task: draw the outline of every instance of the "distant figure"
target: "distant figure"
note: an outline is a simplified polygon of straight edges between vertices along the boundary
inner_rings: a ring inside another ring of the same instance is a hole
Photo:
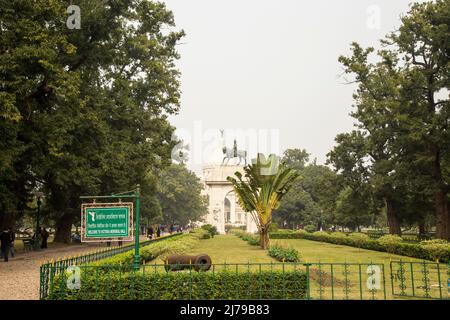
[[[0,245],[1,249],[1,253],[3,257],[5,262],[8,262],[9,251],[10,245],[10,241],[11,237],[8,229],[5,229],[0,235],[0,241],[1,241]]]
[[[41,249],[45,249],[48,248],[47,243],[47,239],[48,241],[49,234],[45,227],[43,229],[42,227],[41,233],[41,237],[42,241],[41,245]]]
[[[111,240],[113,239],[109,238],[106,242],[107,247],[110,247],[111,245]]]
[[[148,233],[149,239],[153,239],[154,231],[154,230],[151,226],[148,231]]]
[[[118,242],[118,246],[121,247],[122,245],[122,240],[119,240]]]
[[[10,246],[9,250],[11,254],[11,257],[14,257],[14,247],[15,237],[15,233],[12,228],[9,228],[10,238]]]
[[[159,226],[157,228],[157,232],[156,233],[158,239],[161,235],[161,230]]]

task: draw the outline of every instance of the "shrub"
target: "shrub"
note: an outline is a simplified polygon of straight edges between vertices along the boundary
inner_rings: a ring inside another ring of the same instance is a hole
[[[434,240],[426,240],[421,242],[421,246],[424,248],[427,253],[428,257],[428,259],[436,261],[437,260],[450,261],[450,243],[442,239],[436,239]]]
[[[361,233],[353,233],[348,236],[350,241],[354,243],[357,247],[361,248],[364,244],[365,243],[370,240],[370,237],[368,235]]]
[[[231,231],[234,227],[233,225],[229,224],[225,224],[224,229],[225,229],[225,233],[227,234],[231,232]]]
[[[312,233],[316,231],[317,229],[315,225],[306,225],[304,228],[305,231]]]
[[[106,274],[96,274],[94,269],[83,269],[81,275],[81,288],[76,290],[70,290],[66,288],[66,279],[60,279],[60,276],[55,277],[53,285],[49,287],[49,294],[45,299],[50,300],[134,300],[142,299],[149,300],[190,300],[207,299],[211,300],[264,299],[306,299],[307,287],[306,273],[298,270],[281,272],[277,271],[245,272],[241,273],[225,271],[215,272],[174,272],[124,273],[114,272]]]
[[[286,248],[279,245],[273,245],[269,247],[268,255],[272,257],[273,257],[279,261],[284,262],[298,262],[300,261],[299,254],[297,250],[293,248]]]
[[[208,231],[210,233],[211,237],[215,237],[214,236],[219,234],[217,230],[216,226],[214,226],[210,224],[206,224],[202,226],[201,225],[201,229]]]
[[[234,229],[233,232],[233,234],[237,236],[243,240],[247,242],[251,245],[260,245],[259,237],[243,231]]]
[[[276,232],[278,231],[278,227],[276,223],[271,223],[269,226],[268,231],[271,232]]]
[[[397,245],[403,241],[401,237],[396,235],[385,235],[376,240],[376,241],[384,247],[388,253],[395,253]]]

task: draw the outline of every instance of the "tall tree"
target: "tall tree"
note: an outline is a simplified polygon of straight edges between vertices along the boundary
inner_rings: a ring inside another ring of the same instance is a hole
[[[18,187],[25,199],[38,184],[46,193],[49,211],[55,221],[57,232],[55,241],[70,241],[70,228],[79,211],[79,195],[86,193],[98,193],[105,194],[132,189],[137,183],[143,186],[143,194],[154,189],[147,180],[148,174],[168,166],[174,144],[171,140],[173,129],[167,121],[167,116],[178,111],[179,99],[178,73],[173,62],[179,57],[175,47],[184,32],[171,31],[174,27],[173,15],[163,4],[151,1],[137,0],[107,1],[102,2],[82,0],[77,3],[82,9],[82,29],[69,30],[64,23],[67,19],[66,4],[49,0],[27,1],[1,1],[2,19],[2,84],[6,89],[0,98],[9,115],[1,120],[11,129],[10,155],[3,161],[7,166],[12,154],[16,155],[6,178],[11,179],[22,172],[25,177]]]
[[[436,219],[436,237],[450,240],[450,209],[449,202],[450,178],[447,167],[450,155],[450,133],[448,129],[450,118],[450,103],[448,96],[450,81],[449,45],[450,41],[450,2],[445,0],[438,0],[431,2],[412,4],[409,13],[402,18],[402,23],[398,31],[389,35],[385,43],[393,46],[397,55],[404,59],[406,74],[403,89],[403,108],[401,114],[403,127],[407,133],[404,143],[405,150],[408,155],[405,160],[413,164],[418,164],[430,168],[425,172],[425,178],[429,178],[431,190],[434,198]]]
[[[184,164],[173,164],[161,172],[160,177],[160,184],[157,195],[162,209],[163,221],[168,224],[173,225],[175,224],[186,225],[191,221],[199,221],[207,212],[207,199],[201,194],[203,186],[199,178],[192,172],[186,168]]]

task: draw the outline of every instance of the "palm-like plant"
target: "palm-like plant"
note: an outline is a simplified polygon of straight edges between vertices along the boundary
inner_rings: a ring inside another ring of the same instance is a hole
[[[272,220],[272,211],[278,208],[281,200],[291,188],[292,184],[299,176],[296,170],[287,167],[283,164],[277,165],[278,158],[274,155],[270,155],[267,162],[263,154],[258,154],[257,161],[244,167],[244,178],[241,172],[236,172],[235,177],[228,177],[227,180],[231,182],[238,199],[238,201],[243,210],[250,214],[257,225],[260,236],[260,244],[262,249],[267,249],[269,244],[269,237],[268,230]]]

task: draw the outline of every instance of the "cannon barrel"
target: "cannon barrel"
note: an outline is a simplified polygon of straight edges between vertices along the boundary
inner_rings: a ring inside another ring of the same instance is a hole
[[[200,254],[195,256],[189,255],[171,255],[166,257],[165,262],[165,267],[166,271],[176,271],[193,268],[196,271],[208,271],[211,267],[211,258],[206,254]]]

